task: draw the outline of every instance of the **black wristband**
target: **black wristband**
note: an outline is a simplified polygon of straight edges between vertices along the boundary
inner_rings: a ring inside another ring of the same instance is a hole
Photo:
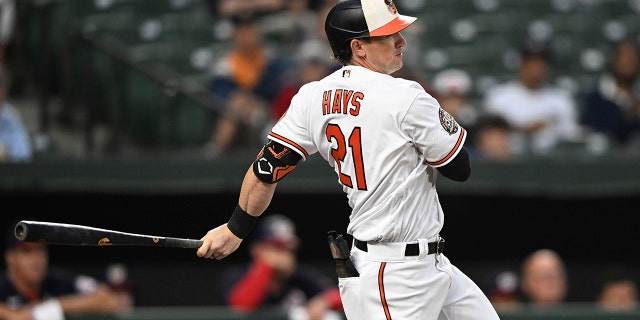
[[[234,211],[227,224],[227,226],[231,232],[239,238],[244,239],[250,232],[257,221],[258,217],[253,216],[244,211],[238,204]]]

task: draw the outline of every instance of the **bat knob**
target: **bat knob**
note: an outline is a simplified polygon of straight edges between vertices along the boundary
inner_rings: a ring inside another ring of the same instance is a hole
[[[24,222],[21,222],[17,223],[14,229],[14,234],[17,239],[21,241],[24,241],[26,237],[27,233],[27,227],[25,223]]]

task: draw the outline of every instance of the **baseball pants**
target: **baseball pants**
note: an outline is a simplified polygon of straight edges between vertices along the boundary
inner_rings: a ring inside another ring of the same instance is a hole
[[[346,316],[350,320],[462,320],[494,320],[499,318],[494,308],[479,287],[467,276],[456,267],[442,254],[425,254],[428,240],[419,240],[421,252],[418,256],[405,256],[405,243],[388,243],[369,245],[366,252],[354,247],[351,251],[351,258],[360,274],[359,277],[339,278],[340,291]]]

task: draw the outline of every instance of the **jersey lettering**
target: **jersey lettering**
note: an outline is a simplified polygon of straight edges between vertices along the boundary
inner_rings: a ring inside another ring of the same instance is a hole
[[[360,190],[367,190],[367,185],[366,181],[362,154],[361,137],[361,127],[355,127],[349,136],[348,141],[346,139],[340,127],[336,124],[328,124],[325,132],[327,140],[330,141],[335,140],[337,147],[331,150],[331,155],[335,161],[338,171],[339,179],[342,184],[350,188],[353,188],[353,184],[351,176],[343,172],[352,170],[344,168],[343,170],[342,165],[348,152],[347,143],[351,150],[351,155],[353,160],[357,187]]]
[[[323,92],[322,107],[322,115],[335,114],[348,114],[354,116],[358,116],[361,106],[361,102],[364,98],[364,93],[358,91],[342,89],[338,89],[334,90],[328,90]]]
[[[332,90],[327,90],[329,91],[324,91],[323,96],[322,107],[323,115],[329,114],[330,102],[331,100]]]

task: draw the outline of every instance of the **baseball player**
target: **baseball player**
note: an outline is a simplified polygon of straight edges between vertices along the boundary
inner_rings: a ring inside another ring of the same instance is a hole
[[[416,82],[394,77],[389,75],[402,67],[402,52],[406,42],[400,32],[417,19],[398,14],[393,0],[349,0],[336,3],[326,16],[325,29],[335,59],[342,63],[343,67],[319,81],[305,84],[292,99],[289,109],[273,127],[267,142],[246,174],[240,192],[239,203],[228,222],[211,230],[202,239],[204,244],[196,251],[199,257],[222,259],[236,250],[270,202],[278,182],[295,168],[298,162],[318,153],[332,166],[352,208],[347,231],[354,239],[350,256],[360,276],[338,279],[341,296],[347,319],[412,319],[489,320],[500,319],[489,301],[476,284],[451,263],[442,253],[444,241],[439,235],[444,219],[436,190],[436,181],[439,174],[457,181],[465,181],[470,175],[469,155],[464,146],[466,131]]]

